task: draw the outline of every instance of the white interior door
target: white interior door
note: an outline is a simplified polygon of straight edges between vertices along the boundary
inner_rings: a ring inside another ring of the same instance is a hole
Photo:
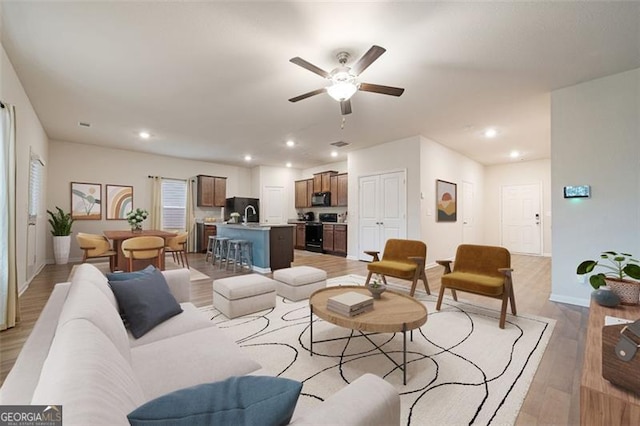
[[[528,185],[518,185],[504,186],[502,189],[502,245],[512,252],[516,253],[541,255],[541,232],[540,195],[540,184],[530,184]]]
[[[474,234],[475,230],[474,225],[474,187],[472,182],[463,181],[462,186],[462,198],[461,211],[463,222],[463,228],[462,243],[475,243],[476,238]]]
[[[364,254],[364,250],[372,250],[382,252],[387,239],[392,238],[406,238],[406,184],[404,171],[359,177],[359,260],[371,261],[371,257]]]
[[[285,209],[284,196],[284,187],[278,186],[264,186],[263,190],[262,205],[262,222],[270,224],[280,224],[285,222],[284,213]]]

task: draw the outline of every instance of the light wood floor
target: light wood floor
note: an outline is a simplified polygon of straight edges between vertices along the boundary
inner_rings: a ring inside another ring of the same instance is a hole
[[[543,316],[557,320],[554,332],[530,388],[517,421],[517,425],[570,425],[579,424],[579,391],[588,316],[588,309],[574,306],[549,302],[551,269],[549,258],[513,255],[512,262],[515,293],[518,312]],[[0,333],[0,381],[4,381],[50,294],[55,283],[66,281],[73,265],[47,265],[20,298],[22,320],[18,326]],[[366,263],[338,257],[296,250],[294,265],[307,265],[317,267],[327,271],[329,278],[350,274],[366,275]],[[204,261],[204,254],[189,254],[190,264],[196,269],[214,278],[231,275],[231,272],[220,271]],[[212,304],[212,289],[210,284],[195,284],[191,299],[196,306],[203,306]],[[438,267],[426,270],[431,290],[437,296],[442,268]],[[500,301],[464,293],[463,298],[498,309]],[[409,282],[391,280],[405,285]],[[490,350],[489,344],[482,350]]]

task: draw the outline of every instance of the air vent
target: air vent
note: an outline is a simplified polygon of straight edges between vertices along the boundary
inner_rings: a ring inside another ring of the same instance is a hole
[[[343,147],[349,145],[349,143],[342,141],[338,141],[330,144],[330,145],[338,147]]]
[[[89,128],[91,127],[91,123],[85,122],[78,122],[78,126],[83,127]]]

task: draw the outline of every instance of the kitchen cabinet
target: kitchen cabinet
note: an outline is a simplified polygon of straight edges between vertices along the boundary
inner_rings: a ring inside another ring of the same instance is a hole
[[[311,207],[311,198],[314,191],[314,179],[307,179],[303,180],[295,181],[295,208],[306,208]]]
[[[331,177],[337,174],[337,171],[325,171],[327,172],[318,173],[313,175],[313,192],[331,192]]]
[[[224,207],[226,200],[226,177],[221,177],[202,175],[197,175],[197,206],[202,207]]]
[[[329,254],[334,254],[344,256],[347,254],[347,225],[341,224],[323,224],[323,251]]]
[[[197,228],[196,251],[202,253],[206,252],[209,236],[217,236],[217,230],[216,225],[205,224],[203,223],[198,223]]]
[[[295,228],[295,248],[298,249],[305,249],[305,238],[306,240],[305,233],[305,224],[297,224]]]
[[[341,174],[331,176],[330,193],[331,191],[331,207],[346,207],[348,204],[348,173],[343,173]]]

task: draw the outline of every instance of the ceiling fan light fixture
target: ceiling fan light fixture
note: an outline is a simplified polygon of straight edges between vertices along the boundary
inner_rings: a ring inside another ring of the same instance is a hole
[[[340,102],[350,99],[354,95],[357,90],[357,85],[353,82],[352,78],[351,81],[334,81],[331,86],[327,87],[327,91],[330,96],[337,101]]]

